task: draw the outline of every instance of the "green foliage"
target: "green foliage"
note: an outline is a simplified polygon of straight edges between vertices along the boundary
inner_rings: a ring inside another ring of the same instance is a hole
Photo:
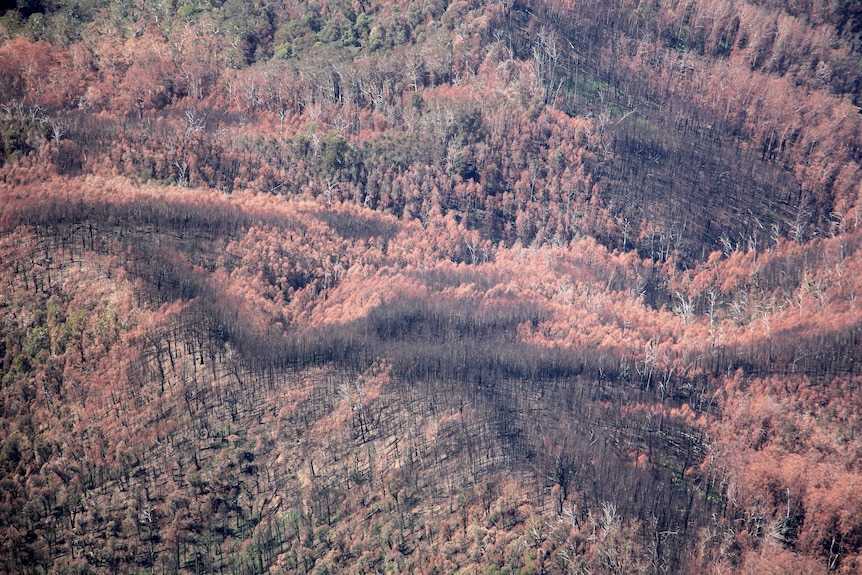
[[[48,326],[53,327],[63,322],[65,318],[65,313],[62,304],[58,298],[53,297],[48,300],[46,310]]]
[[[81,352],[83,349],[82,344],[82,340],[89,318],[89,312],[86,310],[75,310],[65,321],[55,322],[51,330],[51,350],[54,355],[62,355],[69,345],[75,345]],[[49,318],[52,310],[49,306]]]
[[[5,386],[11,385],[15,380],[17,374],[25,374],[29,372],[31,368],[30,358],[26,355],[20,354],[13,358],[10,366],[10,370],[4,375],[3,384]]]
[[[367,45],[369,50],[373,52],[385,47],[385,39],[386,35],[382,28],[378,25],[370,27],[368,41]]]
[[[114,306],[109,306],[97,320],[94,329],[95,335],[98,341],[107,349],[115,342],[119,336],[121,324],[118,309]],[[79,322],[77,325],[81,325]]]
[[[483,141],[487,136],[487,132],[484,125],[482,110],[476,108],[469,107],[458,111],[452,126],[450,128],[448,135],[449,138],[460,138],[464,143],[471,144]]]
[[[287,59],[293,56],[293,49],[292,44],[288,42],[284,42],[274,47],[273,54],[274,57],[280,59]]]
[[[106,0],[49,0],[47,1],[27,1],[27,8],[20,8],[18,13],[26,17],[22,27],[16,31],[25,32],[30,38],[44,40],[59,45],[68,45],[81,39],[86,24],[90,22],[104,9],[111,3]]]
[[[323,43],[332,43],[337,41],[341,38],[343,25],[343,21],[339,18],[329,18],[318,33],[318,40]]]
[[[21,439],[19,433],[13,433],[5,440],[0,448],[0,467],[4,467],[8,469],[14,469],[22,457],[20,447]]]
[[[24,30],[24,23],[20,17],[20,13],[14,10],[9,10],[0,16],[0,29],[11,35],[16,35],[20,33]]]
[[[323,158],[322,165],[324,172],[330,175],[336,174],[349,167],[352,155],[352,151],[346,139],[335,131],[329,131],[323,141]]]
[[[233,2],[229,1],[222,7],[223,11],[237,4],[243,8],[229,10],[230,17],[226,18],[225,22],[235,35],[241,37],[244,44],[243,51],[246,57],[247,62],[260,61],[268,59],[272,56],[272,36],[274,32],[274,15],[268,5],[254,10],[247,10],[248,2]]]
[[[200,15],[205,13],[217,11],[224,2],[218,1],[214,2],[211,0],[187,0],[177,4],[177,16],[183,20],[190,20],[196,18]]]
[[[9,123],[2,127],[2,150],[0,150],[0,157],[7,158],[13,157],[28,152],[30,148],[27,143],[26,132],[19,124],[13,123]]]
[[[366,45],[374,19],[371,15],[363,11],[358,14],[348,5],[335,12],[327,19],[323,19],[317,11],[310,7],[302,21],[292,21],[287,25],[284,33],[290,37],[296,38],[309,37],[312,33],[317,43],[324,44],[332,44],[348,48],[354,48]]]
[[[51,338],[48,329],[44,327],[38,327],[31,333],[26,343],[25,348],[26,353],[32,358],[35,358],[41,351],[50,349],[51,345]]]

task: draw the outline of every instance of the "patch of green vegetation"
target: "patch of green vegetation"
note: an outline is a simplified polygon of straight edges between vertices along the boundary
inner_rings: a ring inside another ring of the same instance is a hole
[[[581,100],[591,104],[602,103],[609,97],[616,92],[615,88],[608,83],[594,76],[588,75],[573,80],[574,88],[575,92]]]

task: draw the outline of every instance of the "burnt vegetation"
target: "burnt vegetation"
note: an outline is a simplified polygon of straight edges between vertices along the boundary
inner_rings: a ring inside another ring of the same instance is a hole
[[[667,573],[857,572],[862,551],[860,372],[860,181],[860,19],[850,4],[691,2],[255,2],[20,2],[0,16],[0,376],[0,571],[11,573]]]

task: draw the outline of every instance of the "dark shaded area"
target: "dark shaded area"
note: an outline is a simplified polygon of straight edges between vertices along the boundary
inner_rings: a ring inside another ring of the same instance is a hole
[[[719,116],[690,100],[668,93],[666,87],[655,85],[647,75],[637,76],[614,64],[612,52],[622,37],[638,38],[637,20],[611,8],[590,3],[578,3],[565,8],[543,1],[516,2],[506,23],[518,58],[529,60],[540,36],[547,35],[555,40],[556,64],[549,82],[559,86],[557,103],[574,114],[599,116],[611,109],[604,126],[607,154],[600,154],[590,169],[601,183],[601,197],[613,215],[638,230],[650,222],[658,229],[636,244],[640,255],[662,261],[677,251],[682,257],[681,264],[688,265],[701,260],[724,242],[745,246],[750,241],[765,241],[773,224],[786,230],[800,211],[801,192],[789,166],[776,161],[780,154],[775,141],[762,151],[751,139],[742,125]],[[597,236],[611,248],[622,248],[622,238]],[[827,218],[829,206],[822,206],[811,216],[814,222]]]

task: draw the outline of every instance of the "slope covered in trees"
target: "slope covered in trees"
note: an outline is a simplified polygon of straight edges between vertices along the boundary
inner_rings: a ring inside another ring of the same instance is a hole
[[[0,570],[11,573],[338,573],[786,573],[856,572],[862,560],[862,466],[860,373],[862,261],[860,219],[860,16],[850,3],[586,2],[174,2],[26,2],[0,18],[0,286],[0,427]]]

